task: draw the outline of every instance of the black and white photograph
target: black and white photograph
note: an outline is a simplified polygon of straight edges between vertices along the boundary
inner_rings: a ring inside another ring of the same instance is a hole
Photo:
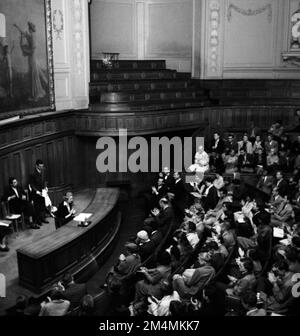
[[[300,316],[300,0],[0,0],[0,325],[6,317],[19,318],[57,316],[77,330],[69,318],[94,317],[95,329],[84,334],[124,334],[180,331],[193,334],[204,333],[205,320],[221,318],[263,316],[273,321],[275,317]]]

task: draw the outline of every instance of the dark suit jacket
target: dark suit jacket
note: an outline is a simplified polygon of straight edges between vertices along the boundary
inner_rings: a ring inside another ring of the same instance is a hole
[[[287,194],[288,190],[288,184],[283,178],[278,185],[278,187],[276,182],[275,186],[277,186],[279,194],[283,197]]]
[[[218,202],[218,195],[217,190],[213,185],[209,190],[207,196],[203,198],[203,206],[205,211],[207,211],[210,209],[214,209],[216,206]]]
[[[153,232],[152,233],[150,237],[151,242],[153,243],[155,247],[158,246],[161,241],[163,237],[161,231],[157,230]]]
[[[64,201],[59,204],[58,209],[55,215],[56,217],[56,224],[57,228],[62,226],[67,223],[73,219],[73,216],[68,216],[70,217],[66,218],[67,215],[69,215],[69,211],[67,207],[67,206],[64,205]],[[70,209],[72,209],[72,206],[70,206]]]
[[[172,175],[170,174],[169,173],[168,177],[164,178],[164,183],[163,181],[164,187],[166,192],[168,192],[173,188],[174,184],[174,179]]]
[[[15,196],[17,197],[15,198],[10,200],[9,203],[9,209],[11,213],[21,214],[24,210],[25,206],[24,205],[24,201],[22,200],[22,196],[26,196],[26,194],[24,190],[21,186],[18,185],[16,188],[18,193],[18,196],[12,188],[12,187],[7,188],[7,189],[4,194],[2,200],[6,202],[8,199],[8,197]]]
[[[30,175],[29,179],[29,183],[31,187],[32,190],[31,195],[34,199],[37,196],[36,191],[40,191],[41,192],[45,187],[45,178],[44,173],[39,173],[35,168],[35,171]]]
[[[268,195],[270,195],[273,187],[274,180],[272,176],[267,176],[266,181],[264,176],[261,176],[259,180],[256,187],[260,190],[267,194]]]
[[[165,232],[167,231],[169,227],[173,224],[174,214],[172,206],[170,206],[160,212],[158,216],[155,217],[155,220],[157,224],[157,228],[162,231]]]
[[[142,262],[148,258],[155,250],[155,245],[150,239],[150,241],[145,243],[141,245],[139,245],[139,253]]]
[[[215,144],[215,142],[217,141],[213,140],[212,147],[212,151],[217,152],[215,153],[222,154],[224,152],[225,148],[224,142],[223,139],[220,138],[218,143],[216,147],[217,148],[214,148]]]
[[[81,300],[83,297],[83,296],[87,294],[87,291],[86,284],[82,284],[72,283],[74,284],[70,284],[66,289],[64,293],[64,297],[71,303],[70,308],[70,310],[80,305]]]

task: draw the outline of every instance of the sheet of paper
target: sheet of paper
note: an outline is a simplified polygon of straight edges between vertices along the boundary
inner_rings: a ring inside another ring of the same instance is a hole
[[[288,239],[284,239],[279,241],[280,243],[281,244],[287,246],[291,243],[290,242]]]
[[[5,217],[10,220],[18,219],[22,216],[18,214],[12,214],[8,216]]]
[[[76,221],[83,222],[92,216],[92,214],[90,213],[81,213],[75,217],[74,220]]]
[[[273,236],[276,238],[284,238],[284,231],[283,229],[274,227],[273,230]]]

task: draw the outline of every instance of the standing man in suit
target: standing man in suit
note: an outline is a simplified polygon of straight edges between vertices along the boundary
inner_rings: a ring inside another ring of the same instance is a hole
[[[37,160],[34,172],[30,175],[29,180],[29,188],[31,191],[31,198],[33,202],[34,206],[35,213],[37,225],[41,226],[43,222],[44,224],[50,223],[45,219],[46,215],[46,212],[45,199],[42,194],[43,189],[47,188],[46,187],[45,177],[44,172],[45,169],[44,164],[42,160]]]
[[[6,191],[3,197],[3,201],[8,202],[9,212],[15,214],[23,214],[29,222],[30,228],[35,229],[39,229],[39,226],[33,223],[33,219],[34,211],[32,204],[27,200],[27,196],[24,190],[18,183],[17,179],[14,177],[9,177],[9,186]]]
[[[220,134],[219,132],[214,132],[214,138],[212,147],[212,151],[218,154],[218,155],[222,155],[225,149],[224,148],[224,141],[221,139]]]
[[[173,177],[175,182],[174,183],[172,191],[171,189],[171,194],[175,196],[171,196],[174,207],[175,212],[176,212],[179,219],[181,221],[184,217],[184,212],[187,206],[188,197],[188,193],[181,175],[179,172],[174,172]]]
[[[218,192],[214,185],[213,184],[213,178],[209,176],[205,179],[205,181],[206,189],[205,189],[202,201],[204,210],[207,211],[211,209],[215,209],[216,206],[218,202]]]
[[[80,284],[75,282],[73,277],[71,273],[66,273],[63,278],[62,283],[62,284],[65,289],[63,293],[65,299],[69,301],[70,303],[70,307],[69,309],[71,310],[79,306],[82,298],[87,294],[87,291],[86,284]]]
[[[288,183],[284,180],[282,171],[277,171],[276,174],[276,186],[280,195],[281,196],[283,197],[287,195],[288,189]]]

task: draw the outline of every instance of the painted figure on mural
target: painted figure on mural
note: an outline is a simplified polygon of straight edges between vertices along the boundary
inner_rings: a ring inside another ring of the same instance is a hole
[[[14,48],[14,45],[10,48],[7,40],[6,33],[6,23],[4,14],[0,13],[0,79],[1,77],[0,84],[0,98],[10,98],[13,96],[12,83],[12,73],[11,54]]]
[[[45,73],[39,64],[37,59],[36,52],[37,47],[36,32],[36,26],[32,22],[28,22],[28,31],[22,31],[17,25],[13,25],[20,31],[20,47],[22,51],[24,57],[28,57],[29,72],[31,87],[31,96],[30,100],[37,101],[45,97],[46,96],[46,92],[43,86],[47,86],[47,77]]]
[[[291,18],[292,28],[292,35],[291,48],[294,49],[300,49],[300,2],[299,4],[299,8],[293,13]]]

